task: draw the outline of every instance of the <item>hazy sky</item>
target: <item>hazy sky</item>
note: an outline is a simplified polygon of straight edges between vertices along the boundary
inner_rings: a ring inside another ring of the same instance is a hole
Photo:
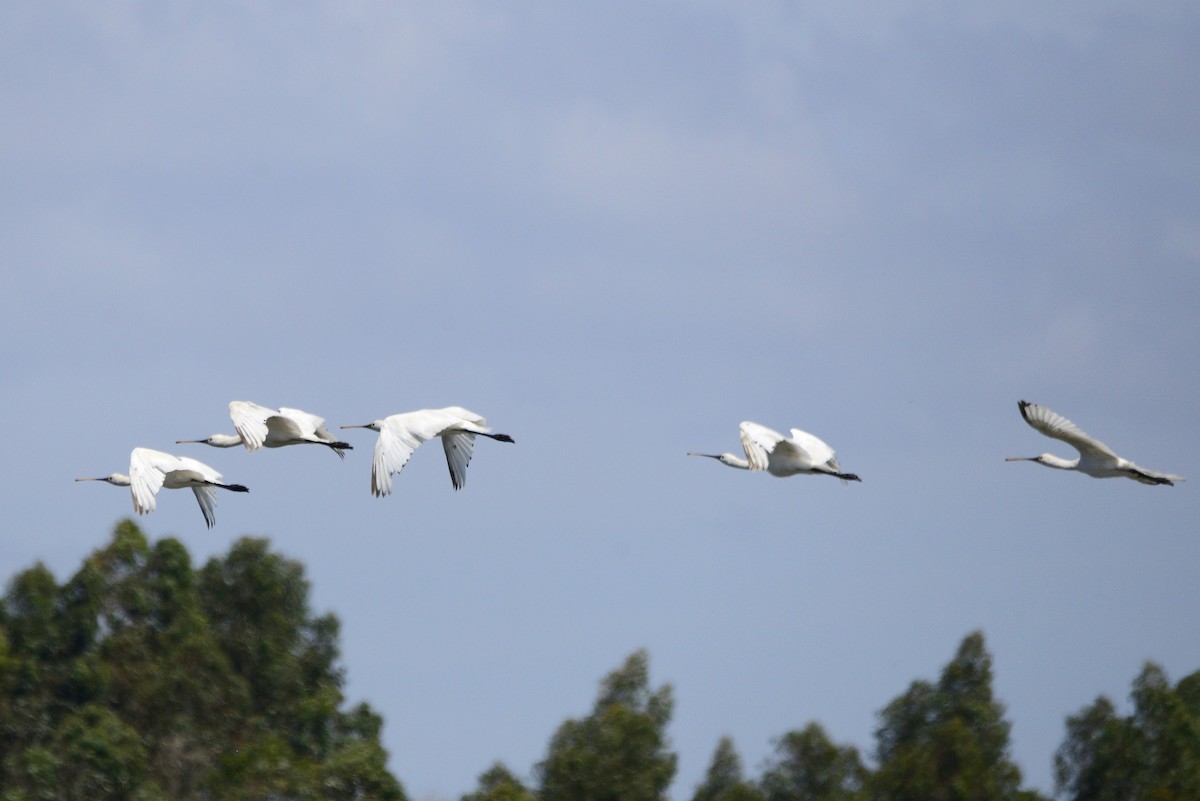
[[[676,801],[689,798],[722,734],[730,734],[754,777],[778,736],[816,719],[838,740],[871,752],[877,712],[916,679],[934,679],[970,630],[984,631],[1025,781],[1046,791],[1065,718],[1105,692],[1127,712],[1129,685],[1148,658],[1176,679],[1200,667],[1200,534],[1197,518],[1200,309],[1200,13],[1193,2],[838,3],[266,2],[7,3],[0,7],[0,214],[4,534],[0,562],[4,579],[40,559],[65,580],[132,510],[128,491],[72,480],[126,469],[134,445],[200,457],[252,492],[222,495],[211,532],[190,493],[166,492],[141,524],[151,538],[180,537],[199,565],[243,535],[263,536],[308,567],[315,611],[340,617],[348,696],[381,712],[392,768],[414,799],[457,799],[495,759],[528,779],[558,724],[589,711],[600,679],[639,646],[649,650],[652,682],[675,687]],[[343,464],[324,449],[218,450],[173,441],[232,431],[226,404],[237,398],[310,410],[341,426],[427,406],[466,405],[517,444],[479,441],[464,491],[453,492],[438,445],[419,449],[387,499],[369,495],[372,431],[344,431],[355,447]],[[1032,431],[1017,414],[1020,398],[1048,405],[1144,466],[1192,477],[1174,489],[1067,474],[1003,458],[1071,450]],[[864,483],[747,474],[685,452],[735,450],[742,419],[817,433]]]

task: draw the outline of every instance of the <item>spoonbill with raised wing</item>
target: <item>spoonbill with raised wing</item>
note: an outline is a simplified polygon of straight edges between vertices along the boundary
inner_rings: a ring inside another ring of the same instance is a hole
[[[713,458],[730,467],[755,471],[765,470],[773,476],[783,477],[799,474],[819,474],[835,476],[846,481],[862,481],[856,474],[842,472],[831,447],[816,436],[796,428],[790,429],[791,437],[787,438],[780,433],[755,422],[745,421],[739,425],[740,437],[745,454],[745,459],[731,453],[711,454],[691,452],[687,455]]]
[[[172,455],[161,451],[138,447],[131,452],[130,475],[117,473],[97,478],[77,478],[76,481],[102,481],[117,486],[130,486],[134,510],[141,516],[156,510],[156,493],[163,488],[169,489],[192,488],[207,525],[211,529],[215,522],[216,488],[239,492],[249,492],[244,485],[223,483],[221,474],[211,467],[192,458]]]
[[[227,448],[242,444],[251,452],[263,447],[272,448],[304,444],[326,445],[344,460],[344,450],[352,449],[351,445],[337,440],[327,429],[323,418],[301,410],[288,408],[273,409],[249,401],[232,401],[230,405],[230,415],[237,434],[214,434],[203,440],[176,440],[177,444],[190,443],[201,443],[216,447]]]
[[[392,475],[400,472],[420,444],[435,437],[441,437],[454,489],[459,490],[464,486],[466,471],[473,453],[475,435],[482,435],[501,442],[515,442],[510,435],[493,433],[488,429],[484,418],[462,407],[453,406],[439,409],[427,409],[393,415],[364,425],[344,425],[339,428],[366,428],[380,433],[374,451],[371,486],[374,495],[380,497],[391,493]]]
[[[1052,468],[1075,471],[1097,478],[1128,477],[1145,484],[1173,486],[1174,482],[1185,480],[1181,476],[1154,471],[1143,468],[1119,456],[1106,444],[1088,435],[1068,419],[1045,407],[1022,400],[1017,403],[1022,416],[1029,425],[1043,435],[1060,440],[1070,445],[1079,452],[1079,457],[1073,460],[1046,453],[1033,457],[1009,457],[1005,461],[1032,461]]]

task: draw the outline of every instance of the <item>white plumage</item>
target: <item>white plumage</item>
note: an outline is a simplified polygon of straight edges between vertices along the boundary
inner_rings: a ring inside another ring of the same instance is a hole
[[[1045,407],[1022,400],[1018,403],[1022,416],[1029,425],[1043,435],[1060,440],[1074,447],[1080,454],[1077,459],[1070,460],[1047,453],[1034,457],[1009,457],[1005,461],[1033,461],[1053,468],[1076,471],[1097,478],[1127,477],[1146,484],[1159,484],[1172,485],[1176,481],[1185,480],[1180,476],[1149,470],[1119,456],[1104,443],[1088,435],[1068,419]]]
[[[244,445],[247,450],[252,452],[263,447],[272,448],[304,444],[326,445],[344,460],[344,450],[352,449],[351,445],[337,440],[327,429],[323,418],[301,410],[283,407],[275,409],[247,401],[232,401],[229,408],[236,435],[216,434],[202,440],[177,440],[177,444],[188,443],[201,443],[223,448]]]
[[[156,495],[161,488],[171,489],[191,488],[200,506],[207,525],[210,529],[215,523],[216,488],[240,492],[249,492],[244,485],[223,483],[221,474],[211,467],[194,459],[145,448],[135,448],[131,453],[129,474],[114,473],[108,476],[96,478],[77,478],[76,481],[102,481],[117,486],[130,486],[134,511],[140,515],[148,514],[156,509]]]
[[[862,481],[857,475],[842,472],[834,451],[828,444],[814,435],[796,428],[790,429],[791,437],[785,437],[778,432],[752,421],[743,421],[739,427],[740,438],[745,454],[745,459],[731,453],[711,454],[691,452],[687,455],[713,458],[731,467],[756,471],[764,470],[774,476],[783,477],[799,474],[817,474],[832,475],[847,481]]]
[[[483,417],[461,407],[453,406],[440,409],[427,409],[397,414],[363,425],[345,425],[340,428],[366,428],[380,433],[375,448],[372,469],[372,492],[377,498],[391,493],[392,476],[402,470],[420,444],[435,437],[441,437],[454,489],[461,489],[465,484],[466,471],[473,454],[475,435],[481,435],[503,442],[514,442],[509,435],[491,433]]]

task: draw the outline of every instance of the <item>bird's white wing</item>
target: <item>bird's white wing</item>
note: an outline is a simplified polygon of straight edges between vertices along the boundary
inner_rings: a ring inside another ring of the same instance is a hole
[[[443,434],[447,429],[461,427],[465,430],[452,432],[447,436],[460,436],[473,430],[486,432],[483,418],[459,407],[449,407],[444,409],[428,409],[394,415],[385,418],[376,447],[373,468],[372,489],[377,496],[389,494],[391,489],[391,475],[401,471],[415,450],[421,443]],[[460,488],[465,478],[465,468],[470,458],[473,444],[469,447],[458,445],[459,454],[454,455],[447,448],[447,456],[455,486]]]
[[[393,474],[398,473],[403,469],[417,447],[429,437],[412,425],[413,421],[411,413],[391,416],[385,419],[380,431],[374,453],[372,473],[372,491],[375,496],[382,496],[390,494]]]
[[[208,528],[212,528],[215,523],[215,516],[216,494],[215,489],[210,486],[193,486],[192,489],[201,509]]]
[[[325,425],[323,419],[320,424],[316,426],[313,432],[314,436],[323,441],[328,442],[338,442],[337,438],[329,430]],[[342,450],[335,448],[335,451],[342,455]]]
[[[275,444],[286,444],[313,439],[311,431],[306,431],[307,424],[284,415],[280,414],[272,415],[266,419],[267,435],[263,443],[266,447]]]
[[[756,423],[749,421],[743,421],[739,427],[740,437],[749,465],[749,469],[755,471],[767,469],[769,462],[769,455],[784,438],[778,432]]]
[[[230,405],[230,415],[235,429],[243,441],[244,445],[249,452],[261,448],[268,433],[268,418],[276,415],[277,411],[252,402],[242,401],[232,401]]]
[[[793,427],[790,431],[792,437],[790,443],[799,450],[815,465],[831,464],[835,470],[839,469],[834,458],[835,451],[824,441],[812,434]]]
[[[465,428],[469,429],[476,427],[486,431],[487,422],[483,416],[459,406],[453,406],[435,410],[428,410],[430,418],[438,420],[435,424],[440,426],[439,431],[450,425],[457,424],[461,425],[465,423]]]
[[[131,452],[130,471],[130,485],[134,509],[137,514],[144,515],[154,511],[156,507],[155,496],[162,487],[164,480],[164,458],[175,459],[171,455],[145,448],[136,448]]]
[[[1119,458],[1106,444],[1090,436],[1069,420],[1046,407],[1020,400],[1019,407],[1022,415],[1028,424],[1043,435],[1066,442],[1078,450],[1083,457],[1098,459],[1115,459]]]
[[[290,421],[295,427],[300,435],[309,438],[325,427],[325,420],[317,415],[296,409],[282,407],[278,410],[280,417]],[[326,438],[332,440],[332,435],[325,431]]]
[[[459,491],[465,484],[466,470],[472,457],[475,440],[475,434],[467,432],[442,433],[441,437],[454,489]]]
[[[326,443],[331,445],[333,450],[339,457],[344,459],[344,449],[336,446],[346,444],[341,442],[327,429],[325,419],[302,410],[280,407],[280,417],[272,418],[271,422],[286,420],[288,425],[288,438],[302,440],[315,443]],[[283,433],[281,429],[275,432],[278,436]]]
[[[187,478],[215,483],[222,483],[223,475],[210,466],[191,457],[164,454],[174,461],[169,465],[163,465],[167,472],[178,471],[185,471],[180,476],[181,480]]]

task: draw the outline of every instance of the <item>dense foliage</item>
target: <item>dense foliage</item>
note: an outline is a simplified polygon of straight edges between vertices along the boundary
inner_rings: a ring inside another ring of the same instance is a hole
[[[755,784],[744,777],[741,759],[734,746],[732,738],[723,735],[719,741],[703,781],[697,788],[692,801],[764,801],[763,792]]]
[[[338,665],[338,621],[331,615],[313,617],[308,610],[308,585],[300,565],[271,553],[265,540],[243,539],[197,572],[180,542],[165,538],[151,547],[134,522],[119,523],[109,544],[91,555],[77,573],[61,587],[43,565],[34,566],[12,579],[0,607],[0,799],[7,801],[62,801],[68,799],[404,799],[402,788],[386,768],[386,754],[379,742],[381,719],[365,704],[343,711],[342,673]]]
[[[344,709],[336,617],[311,615],[303,566],[271,552],[265,540],[243,539],[196,571],[184,546],[170,537],[151,545],[133,522],[127,521],[62,585],[39,564],[12,577],[0,606],[0,801],[244,799],[406,800],[380,743],[381,719],[365,704]],[[853,746],[838,744],[815,722],[779,736],[757,779],[748,777],[731,738],[722,736],[691,801],[1045,801],[1038,792],[1020,789],[1021,773],[1009,756],[1009,724],[992,692],[992,663],[981,633],[969,633],[935,682],[919,680],[880,710],[870,765]],[[678,762],[667,737],[674,701],[671,686],[650,687],[648,654],[639,649],[602,680],[590,715],[565,721],[554,734],[529,786],[501,762],[489,767],[462,801],[664,801]],[[1132,684],[1132,713],[1123,718],[1104,696],[1066,720],[1066,738],[1054,757],[1057,793],[1070,801],[1195,801],[1200,798],[1200,670],[1172,685],[1160,668],[1149,662]]]
[[[667,750],[666,728],[673,708],[672,690],[668,685],[651,692],[648,683],[648,655],[638,650],[604,679],[591,715],[582,719],[565,721],[553,736],[546,759],[539,766],[541,781],[540,801],[657,801],[663,797],[675,773],[676,756]]]
[[[1020,772],[1009,756],[1009,725],[1003,718],[1003,706],[992,697],[991,658],[978,631],[966,637],[936,683],[918,681],[881,711],[873,771],[864,763],[855,747],[834,743],[817,722],[776,738],[774,755],[768,759],[757,781],[746,777],[731,737],[721,737],[702,782],[694,789],[693,801],[1038,801],[1040,794],[1019,788]],[[552,738],[546,759],[538,765],[541,790],[528,790],[501,764],[480,777],[480,791],[463,797],[463,801],[513,799],[551,801],[662,801],[675,769],[675,757],[668,749],[666,730],[673,704],[669,685],[651,690],[646,652],[638,651],[603,681],[591,715],[564,723]]]
[[[1112,702],[1103,696],[1067,720],[1067,738],[1055,756],[1055,774],[1059,791],[1072,801],[1186,801],[1200,798],[1200,671],[1190,674],[1173,687],[1160,667],[1148,662],[1134,682],[1131,697],[1135,708],[1129,717],[1119,717]]]
[[[996,801],[1019,798],[1020,771],[1008,757],[1009,723],[1003,719],[1003,708],[991,695],[991,661],[981,634],[976,632],[966,637],[936,684],[918,680],[880,712],[881,724],[876,733],[878,767],[871,779],[872,797],[897,801]]]

